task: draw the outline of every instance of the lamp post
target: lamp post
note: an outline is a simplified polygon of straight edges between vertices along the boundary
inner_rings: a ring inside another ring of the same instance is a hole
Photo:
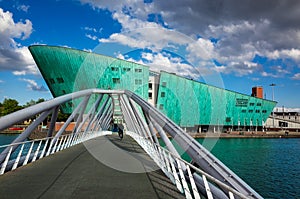
[[[269,85],[272,87],[272,101],[274,101],[274,87],[277,85],[273,83]],[[274,114],[274,109],[272,110],[273,124],[273,128],[275,128]]]

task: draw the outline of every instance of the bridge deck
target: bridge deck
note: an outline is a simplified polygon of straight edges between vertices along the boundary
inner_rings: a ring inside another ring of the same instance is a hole
[[[156,167],[154,162],[150,158],[132,138],[125,136],[122,141],[115,135],[109,135],[96,138],[62,151],[38,161],[19,168],[13,171],[0,176],[0,194],[1,198],[185,198],[182,194],[178,192],[176,188],[166,176]]]

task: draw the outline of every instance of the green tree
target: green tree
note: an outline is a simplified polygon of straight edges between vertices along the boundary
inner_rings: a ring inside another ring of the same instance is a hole
[[[2,116],[12,113],[21,109],[23,108],[20,106],[18,101],[14,99],[9,99],[5,98],[2,104],[0,105],[2,105],[0,110],[1,112],[0,111],[0,116]]]

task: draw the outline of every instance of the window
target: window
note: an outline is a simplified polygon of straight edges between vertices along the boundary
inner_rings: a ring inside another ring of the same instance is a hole
[[[152,93],[148,93],[149,100],[150,99],[152,99]]]
[[[61,93],[66,94],[66,91],[64,90],[61,91],[63,92]]]
[[[253,110],[250,110],[247,112],[252,113],[253,113]]]
[[[149,83],[149,90],[152,90],[152,83]]]
[[[120,78],[112,78],[114,84],[119,84],[120,82]]]
[[[246,113],[246,110],[242,110],[242,113]]]
[[[250,106],[254,106],[254,103],[250,103]]]
[[[226,117],[226,122],[231,122],[231,117]]]
[[[257,103],[257,106],[261,106],[262,104],[261,103]]]
[[[135,71],[136,72],[140,73],[141,71],[142,73],[142,69],[138,68],[136,68]]]
[[[64,83],[64,82],[63,78],[59,77],[58,79],[57,77],[57,82],[60,83]]]
[[[260,113],[260,110],[257,110],[254,112],[259,113]]]
[[[166,87],[166,82],[162,82],[162,87]]]
[[[128,72],[132,69],[129,68],[123,68],[123,71]]]
[[[262,110],[262,113],[267,113],[267,111],[266,110]]]
[[[142,84],[142,80],[140,79],[135,79],[135,84],[138,85]]]
[[[163,110],[163,104],[160,104],[159,107],[160,110]]]
[[[50,78],[49,80],[50,84],[54,84],[55,83],[54,79]]]
[[[117,67],[111,67],[111,70],[114,71],[118,71],[120,69]]]
[[[165,92],[161,92],[161,97],[165,97]]]

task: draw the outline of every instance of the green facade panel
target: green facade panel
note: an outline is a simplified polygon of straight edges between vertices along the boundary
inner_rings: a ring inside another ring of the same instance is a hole
[[[90,88],[113,89],[125,89],[130,90],[138,94],[145,99],[148,100],[148,90],[149,68],[146,66],[106,56],[84,51],[61,47],[38,45],[34,46],[30,46],[29,49],[53,96],[56,97],[69,93]],[[73,104],[69,103],[63,108],[64,112],[71,112],[72,108],[78,103],[74,100]]]
[[[262,126],[269,116],[277,102],[262,99],[219,88],[184,78],[165,72],[161,72],[160,77],[159,88],[157,102],[157,108],[159,109],[175,122],[183,127],[193,127],[197,125],[204,125],[241,126]]]
[[[191,80],[166,72],[161,72],[159,76],[159,83],[156,103],[158,108],[177,124],[183,127],[194,127],[198,125],[235,126],[262,126],[272,112],[276,102],[253,97],[239,93],[219,88],[195,81]],[[131,90],[139,95],[146,100],[148,100],[149,80],[149,68],[139,64],[84,51],[61,47],[36,45],[28,47],[53,96],[56,97],[69,93],[90,88]],[[77,105],[77,101],[66,103],[62,111],[69,113],[72,111],[73,107]],[[95,100],[97,96],[92,96]]]

